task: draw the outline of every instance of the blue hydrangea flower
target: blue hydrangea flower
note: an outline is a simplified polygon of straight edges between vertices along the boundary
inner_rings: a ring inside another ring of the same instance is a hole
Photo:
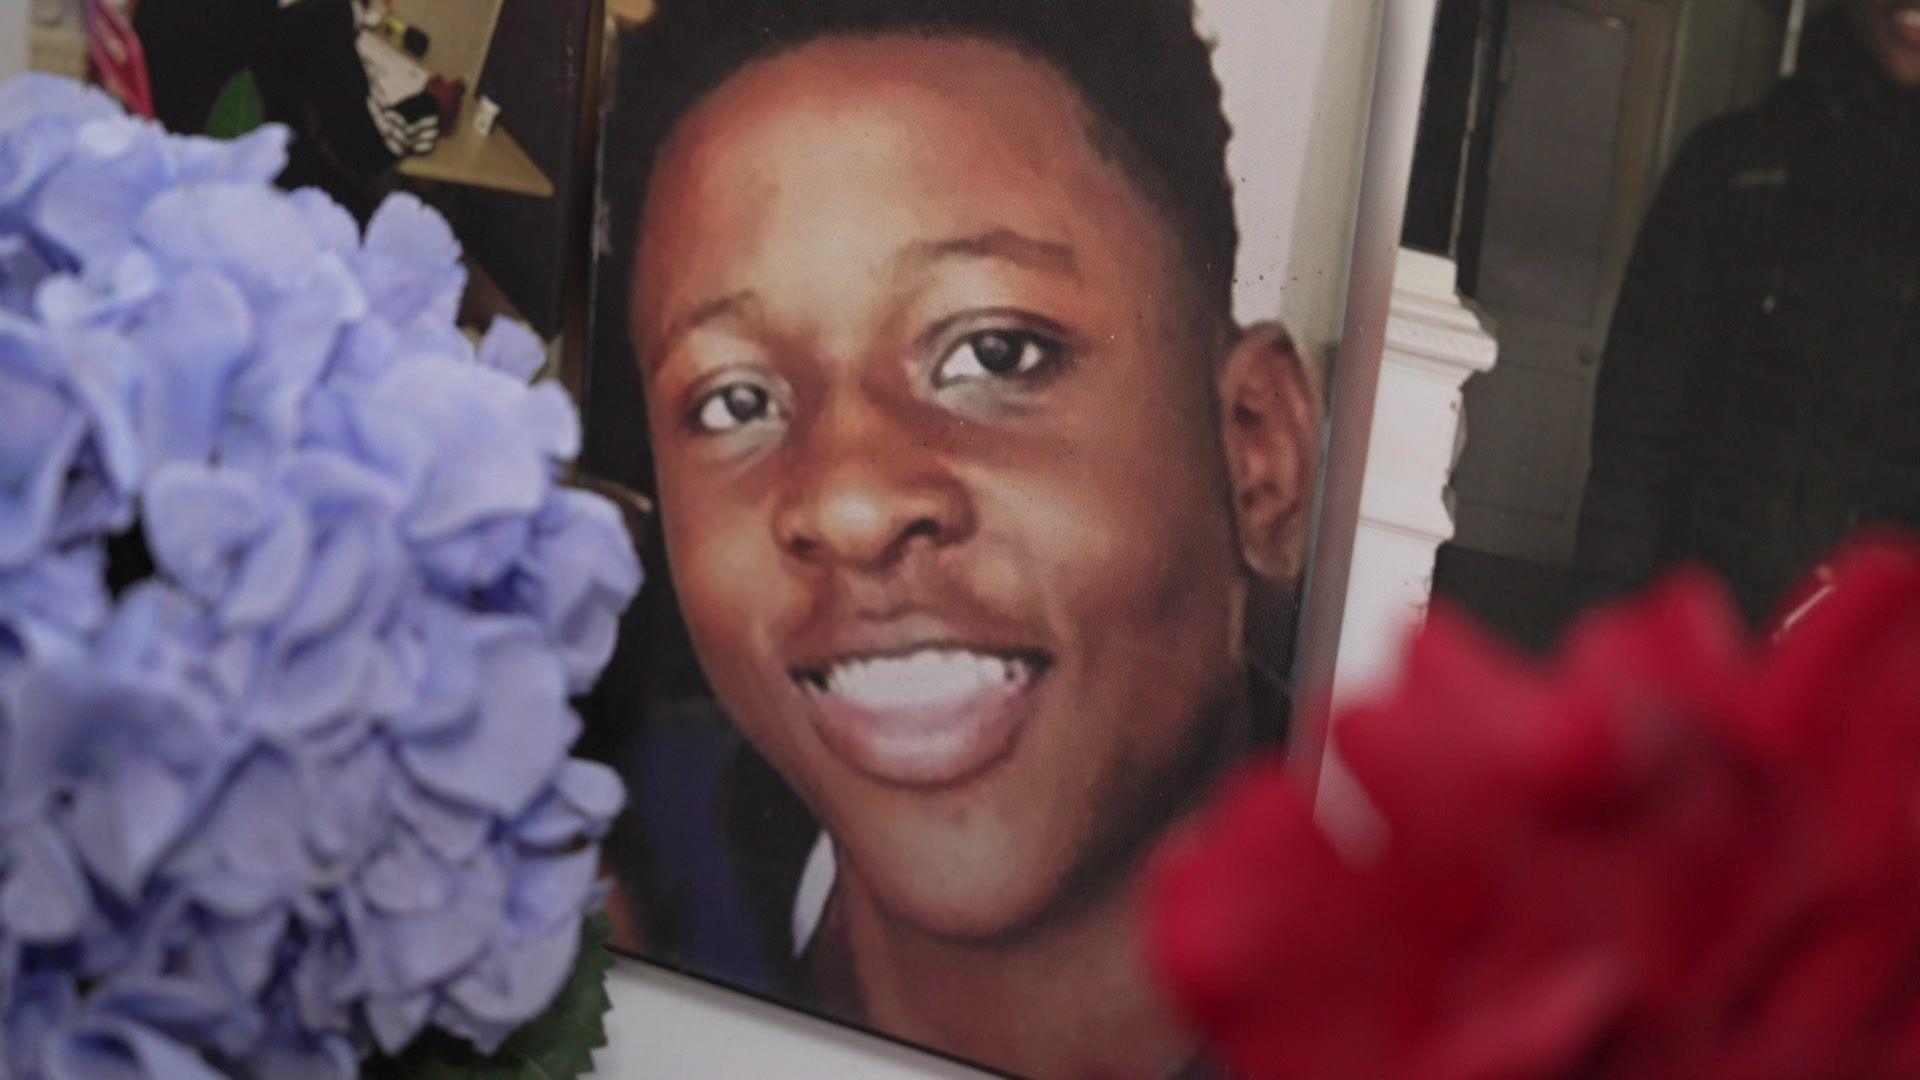
[[[111,334],[55,332],[0,311],[0,568],[18,567],[43,552],[87,535],[125,527],[130,521],[139,460],[127,405],[134,361],[124,342]]]
[[[0,569],[0,685],[8,681],[13,667],[30,660],[50,661],[85,651],[89,636],[105,622],[111,601],[104,580],[106,565],[105,551],[97,544],[84,542],[45,551],[40,558],[13,569]]]
[[[169,136],[74,83],[32,75],[0,86],[0,1071],[9,1076],[353,1075],[362,1054],[400,1049],[431,1025],[490,1049],[547,1005],[572,966],[581,916],[601,902],[596,849],[624,796],[612,771],[568,756],[581,725],[570,704],[602,670],[641,572],[616,509],[562,482],[581,437],[573,405],[556,386],[527,382],[545,361],[539,340],[517,324],[498,324],[476,346],[453,323],[465,277],[452,230],[417,199],[389,199],[364,229],[317,191],[275,191],[287,135],[272,127],[233,144]],[[152,575],[113,597],[106,587],[108,552],[144,551]]]

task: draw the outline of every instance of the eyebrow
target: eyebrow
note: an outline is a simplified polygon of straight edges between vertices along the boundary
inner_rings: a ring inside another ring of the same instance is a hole
[[[752,290],[743,290],[706,301],[677,318],[670,324],[660,338],[659,357],[669,356],[681,340],[696,330],[716,322],[749,318],[761,302],[759,295]]]
[[[953,259],[1002,261],[1043,272],[1078,279],[1080,272],[1073,248],[1063,243],[1032,238],[1005,227],[973,236],[939,240],[922,241],[911,245],[895,259],[896,270],[919,271],[939,262]]]
[[[1067,244],[1033,238],[1004,227],[972,236],[914,242],[892,260],[897,273],[919,273],[941,262],[953,260],[994,260],[1077,280],[1081,277],[1075,251]],[[717,322],[752,318],[762,301],[757,291],[743,290],[708,300],[672,321],[661,337],[660,356],[670,355],[681,340],[697,330]]]

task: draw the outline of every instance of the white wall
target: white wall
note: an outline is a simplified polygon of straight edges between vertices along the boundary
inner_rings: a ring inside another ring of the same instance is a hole
[[[28,19],[29,0],[0,0],[0,82],[26,70],[29,44]]]
[[[1373,77],[1371,65],[1379,7],[1378,0],[1198,0],[1203,30],[1217,42],[1216,59],[1235,136],[1229,150],[1229,167],[1237,185],[1242,247],[1237,271],[1236,310],[1243,322],[1282,317],[1302,347],[1324,361],[1336,343],[1341,329],[1366,118]]]

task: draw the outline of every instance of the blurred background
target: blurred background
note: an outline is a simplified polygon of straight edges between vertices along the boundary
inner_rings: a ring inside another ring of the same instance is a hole
[[[30,0],[29,65],[39,70],[100,81],[132,108],[179,132],[230,137],[266,121],[286,124],[298,134],[283,187],[318,186],[364,220],[381,199],[395,191],[410,192],[435,206],[452,224],[466,252],[470,279],[461,322],[480,331],[496,316],[517,317],[548,342],[551,365],[571,374],[579,359],[571,349],[584,337],[585,239],[591,212],[594,95],[602,4],[597,0]]]
[[[1595,395],[1629,258],[1659,184],[1686,142],[1710,120],[1757,104],[1798,65],[1806,31],[1833,5],[1823,0],[1440,0],[1406,222],[1406,246],[1452,258],[1458,265],[1458,287],[1499,342],[1499,364],[1465,387],[1464,446],[1451,482],[1458,531],[1439,556],[1434,591],[1461,603],[1524,645],[1546,647],[1569,614],[1592,595],[1575,555],[1592,454]]]

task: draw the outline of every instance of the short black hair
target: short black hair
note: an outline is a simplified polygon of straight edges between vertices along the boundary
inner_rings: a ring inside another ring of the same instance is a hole
[[[635,244],[656,156],[684,117],[730,77],[754,63],[823,39],[895,34],[973,37],[1005,43],[1052,66],[1079,91],[1092,118],[1096,142],[1165,216],[1182,249],[1202,315],[1217,326],[1229,323],[1238,232],[1226,159],[1230,131],[1209,44],[1196,28],[1194,0],[661,0],[651,20],[623,32],[612,43],[602,139],[589,409],[632,385],[627,372],[613,373],[616,363],[632,370],[634,356],[626,325]],[[600,465],[632,477],[632,471],[602,458]],[[597,442],[589,416],[589,451]]]
[[[641,205],[656,153],[683,117],[721,83],[754,62],[820,39],[900,33],[931,36],[966,35],[1004,42],[1053,66],[1081,92],[1103,143],[1145,193],[1166,213],[1186,246],[1205,301],[1228,311],[1238,236],[1225,157],[1230,132],[1209,47],[1196,28],[1193,0],[661,0],[657,15],[621,38],[607,135],[621,156],[607,161],[607,175],[639,188],[630,202]],[[626,243],[638,221],[636,204],[619,235]]]

